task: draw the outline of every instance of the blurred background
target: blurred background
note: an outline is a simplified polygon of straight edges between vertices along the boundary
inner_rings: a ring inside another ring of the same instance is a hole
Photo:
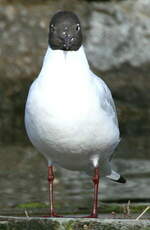
[[[84,34],[84,43],[86,54],[92,70],[98,75],[102,77],[111,90],[116,104],[122,139],[117,149],[113,162],[114,168],[123,174],[127,179],[128,183],[124,185],[117,184],[104,179],[101,184],[100,200],[104,202],[127,202],[129,199],[133,202],[150,202],[150,156],[149,152],[150,146],[150,0],[115,0],[110,1],[59,0],[0,0],[0,208],[13,207],[26,203],[38,203],[48,204],[47,173],[47,163],[43,156],[34,149],[28,139],[24,127],[24,109],[29,87],[32,82],[37,76],[41,68],[42,62],[48,45],[47,41],[48,27],[51,16],[59,10],[71,10],[78,14],[81,21]],[[74,208],[79,205],[82,207],[86,207],[90,206],[92,190],[92,185],[91,178],[83,173],[67,171],[63,169],[57,168],[55,181],[57,205]]]

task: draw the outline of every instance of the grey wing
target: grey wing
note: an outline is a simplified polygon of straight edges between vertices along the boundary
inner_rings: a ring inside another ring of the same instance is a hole
[[[101,92],[102,97],[103,99],[101,101],[101,105],[105,112],[106,111],[109,117],[110,116],[111,116],[113,120],[117,127],[118,127],[118,122],[116,109],[113,98],[112,97],[111,91],[110,90],[102,79],[98,77],[94,74],[92,72],[92,77],[93,77],[95,81],[97,86]]]
[[[105,104],[107,104],[106,108],[108,111],[108,112],[113,114],[113,119],[116,125],[118,126],[118,122],[117,115],[116,107],[114,103],[114,101],[112,97],[112,95],[109,89],[105,83],[103,82],[104,83],[104,87],[106,94],[106,99]]]
[[[110,115],[112,119],[117,128],[118,128],[118,122],[116,109],[113,98],[112,97],[111,91],[110,90],[102,79],[98,77],[92,73],[92,77],[94,77],[95,82],[96,80],[97,87],[99,87],[100,92],[101,90],[101,95],[103,99],[101,101],[100,99],[101,106],[108,115],[109,117]],[[114,152],[112,152],[112,154],[110,156],[109,161],[111,161],[114,155]],[[121,139],[118,139],[118,144],[120,140]]]

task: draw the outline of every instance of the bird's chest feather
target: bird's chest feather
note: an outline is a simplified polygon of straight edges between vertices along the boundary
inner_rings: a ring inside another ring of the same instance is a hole
[[[99,145],[104,146],[110,141],[109,138],[111,138],[111,132],[109,122],[105,121],[104,111],[100,109],[99,101],[92,89],[85,87],[86,88],[77,86],[74,81],[74,83],[67,86],[62,83],[56,92],[56,87],[52,86],[47,88],[40,83],[40,87],[32,91],[31,95],[29,95],[29,100],[27,103],[26,113],[27,115],[26,117],[29,135],[32,140],[36,142],[40,140],[40,142],[47,146],[51,146],[54,150],[57,146],[57,151],[62,151],[62,149],[75,152],[80,151],[86,150],[92,151],[94,145],[94,149],[99,148]],[[107,134],[109,129],[109,135]]]
[[[81,148],[90,149],[89,143],[95,147],[101,143],[105,145],[113,138],[114,134],[112,125],[113,125],[112,121],[106,116],[105,112],[100,105],[100,95],[96,93],[97,91],[92,81],[88,68],[84,68],[84,65],[80,66],[81,62],[78,63],[78,59],[74,61],[74,56],[64,61],[64,59],[59,60],[59,66],[56,66],[56,62],[53,58],[50,66],[48,65],[33,84],[30,90],[26,106],[26,110],[25,121],[28,134],[32,142],[40,143],[40,145],[51,146],[60,146],[65,148],[76,149],[80,144]],[[58,55],[57,62],[60,57]]]
[[[35,89],[33,89],[29,95],[27,106],[27,111],[29,119],[32,120],[32,124],[38,129],[51,133],[50,132],[56,133],[58,130],[58,133],[72,132],[72,134],[79,129],[81,130],[82,126],[88,126],[89,121],[94,119],[94,106],[97,100],[96,98],[91,97],[92,91],[89,86],[84,87],[82,82],[78,84],[76,81],[71,81],[70,79],[67,81],[59,81],[59,84],[56,80],[43,85],[42,83],[36,85]]]

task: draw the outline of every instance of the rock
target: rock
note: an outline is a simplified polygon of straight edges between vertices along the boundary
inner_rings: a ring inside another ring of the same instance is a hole
[[[135,68],[141,66],[150,62],[150,47],[149,49],[150,42],[149,38],[150,34],[150,1],[144,1],[140,0],[138,1],[123,1],[119,3],[95,3],[91,4],[90,27],[89,31],[87,34],[87,53],[89,53],[89,57],[93,66],[102,71],[107,71],[113,68],[119,68],[122,64],[126,63],[130,66]],[[147,47],[147,49],[144,48]]]
[[[150,221],[146,220],[141,221],[131,220],[121,220],[115,219],[117,220],[110,219],[106,219],[102,220],[98,219],[92,219],[84,218],[86,219],[76,218],[37,218],[25,218],[19,217],[17,218],[3,217],[1,215],[0,220],[1,218],[0,225],[0,230],[9,229],[9,230],[14,229],[12,230],[33,229],[40,229],[45,230],[49,229],[54,230],[91,230],[89,229],[98,230],[111,230],[109,229],[118,230],[148,230],[150,227]]]
[[[150,2],[146,0],[145,1],[141,0],[132,1],[128,1],[97,3],[91,3],[91,12],[89,18],[89,29],[87,32],[86,48],[89,59],[96,72],[102,74],[113,90],[117,98],[125,102],[133,103],[139,106],[144,106],[149,104],[150,96],[150,85],[148,82],[149,77],[150,51]]]

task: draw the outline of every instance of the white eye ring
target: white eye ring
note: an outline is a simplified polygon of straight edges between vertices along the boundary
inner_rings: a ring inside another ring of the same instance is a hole
[[[80,29],[80,25],[78,23],[76,26],[76,31],[79,31]]]

